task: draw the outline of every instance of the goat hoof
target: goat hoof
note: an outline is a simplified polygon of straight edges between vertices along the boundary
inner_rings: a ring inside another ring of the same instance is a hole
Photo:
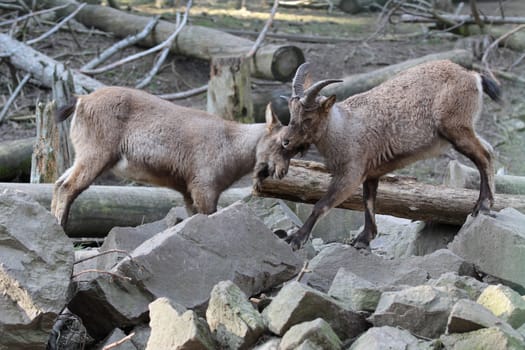
[[[302,246],[302,240],[296,236],[294,235],[292,235],[285,238],[285,242],[287,242],[291,247],[293,251],[295,251],[299,250]]]

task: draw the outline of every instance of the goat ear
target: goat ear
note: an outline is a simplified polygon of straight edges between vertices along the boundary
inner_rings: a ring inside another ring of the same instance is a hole
[[[331,95],[322,102],[321,105],[322,109],[326,112],[330,112],[329,111],[335,103],[336,101],[336,95]]]
[[[266,126],[269,132],[271,132],[274,128],[278,126],[282,126],[282,125],[277,116],[273,111],[272,106],[271,108],[271,103],[268,103],[266,108],[265,115],[266,122]]]

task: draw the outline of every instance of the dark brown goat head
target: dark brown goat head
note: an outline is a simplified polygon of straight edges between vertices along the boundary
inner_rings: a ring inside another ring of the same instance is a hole
[[[267,177],[274,176],[280,179],[286,175],[291,157],[288,157],[287,152],[284,151],[281,146],[281,133],[284,127],[280,122],[278,118],[273,111],[269,103],[266,108],[266,112],[265,114],[267,131],[266,135],[262,137],[257,146],[256,159],[256,165],[254,171],[254,190],[259,191],[261,182]]]
[[[286,153],[294,155],[317,141],[325,126],[329,112],[336,100],[335,95],[327,97],[318,94],[326,86],[333,83],[341,82],[341,80],[328,79],[320,81],[312,85],[309,76],[308,67],[308,63],[303,63],[297,70],[292,85],[292,95],[289,100],[290,118],[290,122],[288,126],[283,129],[282,134],[281,144]]]

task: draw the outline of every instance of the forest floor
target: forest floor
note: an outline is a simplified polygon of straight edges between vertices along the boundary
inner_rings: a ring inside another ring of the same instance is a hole
[[[343,43],[312,43],[271,38],[267,38],[266,42],[284,42],[301,48],[312,67],[314,79],[339,78],[351,74],[365,72],[428,54],[452,49],[456,47],[470,47],[469,42],[459,36],[434,30],[419,24],[404,24],[388,25],[380,34],[374,34],[378,28],[378,12],[351,15],[335,10],[331,14],[324,10],[280,8],[270,32],[274,33],[332,37],[349,39]],[[506,103],[503,107],[491,102],[485,102],[484,111],[477,128],[478,132],[495,147],[497,168],[503,167],[510,174],[525,175],[525,136],[522,131],[525,127],[525,100],[524,87],[508,81],[501,81]],[[200,25],[226,30],[244,31],[244,36],[254,39],[253,33],[259,33],[268,16],[270,7],[266,1],[248,1],[248,9],[234,10],[234,1],[199,1],[191,10],[189,24]],[[81,32],[65,30],[33,47],[73,68],[78,68],[119,39],[88,30]],[[206,84],[209,77],[209,65],[207,61],[173,55],[169,57],[159,73],[145,90],[155,94],[182,91]],[[35,135],[35,122],[29,116],[34,115],[36,101],[48,101],[51,90],[28,84],[24,89],[23,94],[10,109],[9,120],[0,126],[0,141],[11,140]],[[150,70],[154,57],[150,57],[93,77],[109,85],[133,86]],[[398,172],[415,176],[420,180],[440,183],[445,173],[446,165],[450,159],[461,158],[456,152],[450,151],[435,159],[420,162]],[[149,4],[121,1],[122,7],[148,15],[161,14],[166,19],[174,19],[174,9],[158,9]],[[507,68],[524,53],[501,48],[491,55],[490,64],[495,67]],[[0,65],[0,106],[5,102],[16,85],[12,78],[13,74],[6,65]],[[525,15],[525,3],[521,0],[503,1],[506,13],[516,16]],[[174,102],[200,109],[206,109],[206,96],[205,94]],[[483,1],[478,4],[485,15],[499,15],[499,1]],[[254,80],[253,89],[273,89],[284,84]],[[525,60],[512,68],[512,74],[525,77]],[[119,53],[115,59],[129,55],[143,49],[134,46]],[[43,25],[26,32],[33,38],[50,27]],[[5,27],[0,27],[0,31],[8,31]]]

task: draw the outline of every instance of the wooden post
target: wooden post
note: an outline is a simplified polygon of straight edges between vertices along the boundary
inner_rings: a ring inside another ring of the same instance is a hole
[[[37,135],[32,157],[30,183],[52,183],[68,168],[72,165],[73,157],[73,152],[71,143],[69,139],[69,120],[61,123],[57,125],[54,120],[54,116],[57,103],[61,106],[65,105],[71,98],[71,92],[73,88],[73,84],[72,75],[69,73],[66,81],[60,79],[57,74],[54,74],[53,94],[54,100],[45,104],[41,102],[37,104],[36,117]]]
[[[208,86],[207,111],[213,114],[218,115],[228,120],[235,120],[248,123],[254,122],[253,113],[253,106],[251,92],[250,68],[247,60],[241,56],[219,56],[213,58],[211,64],[210,80]]]

